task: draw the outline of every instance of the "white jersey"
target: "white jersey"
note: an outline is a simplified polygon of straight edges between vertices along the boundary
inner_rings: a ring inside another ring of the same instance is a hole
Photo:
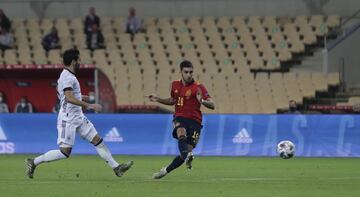
[[[72,122],[76,122],[81,121],[84,117],[81,106],[75,105],[68,102],[66,100],[64,92],[65,89],[72,89],[74,97],[79,100],[81,101],[82,99],[80,85],[76,77],[72,72],[67,69],[63,69],[57,82],[57,91],[60,102],[60,108],[58,117],[58,121],[61,120]]]

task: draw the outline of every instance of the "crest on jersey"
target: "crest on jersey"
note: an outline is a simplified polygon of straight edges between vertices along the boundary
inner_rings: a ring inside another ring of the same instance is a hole
[[[186,98],[187,97],[190,97],[192,93],[191,89],[188,89],[185,93]]]

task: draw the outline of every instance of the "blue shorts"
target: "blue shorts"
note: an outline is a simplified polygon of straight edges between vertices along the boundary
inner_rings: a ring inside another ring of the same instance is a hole
[[[175,126],[177,122],[178,123],[180,124],[179,126],[175,127],[172,134],[175,139],[178,139],[176,129],[180,127],[186,129],[187,143],[191,145],[195,148],[199,140],[200,135],[202,127],[203,126],[196,121],[188,118],[180,117],[175,117],[173,120]]]

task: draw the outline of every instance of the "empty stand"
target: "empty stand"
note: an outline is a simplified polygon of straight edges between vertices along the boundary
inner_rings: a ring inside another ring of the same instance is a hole
[[[340,16],[315,16],[277,17],[273,16],[229,17],[191,17],[187,18],[179,17],[145,18],[142,23],[146,31],[133,36],[124,33],[124,17],[102,18],[101,29],[104,35],[106,49],[102,49],[91,51],[87,49],[82,18],[69,19],[65,18],[51,19],[13,19],[13,30],[15,41],[15,49],[5,51],[0,59],[0,63],[13,64],[48,64],[57,64],[62,62],[61,55],[62,51],[75,46],[80,50],[82,62],[88,64],[94,64],[106,74],[115,90],[118,105],[137,104],[150,104],[143,96],[154,92],[161,96],[168,96],[171,80],[180,78],[179,71],[179,64],[182,60],[187,59],[193,62],[196,78],[208,88],[218,106],[215,111],[204,110],[210,113],[275,113],[279,110],[287,109],[289,100],[294,100],[301,104],[304,98],[314,98],[316,91],[327,91],[329,85],[337,85],[340,81],[337,73],[326,74],[318,73],[280,73],[283,62],[291,61],[295,54],[304,52],[307,45],[315,44],[318,39],[340,23]],[[40,44],[44,34],[48,33],[54,25],[59,31],[61,49],[45,52]],[[253,71],[265,72],[254,75]]]

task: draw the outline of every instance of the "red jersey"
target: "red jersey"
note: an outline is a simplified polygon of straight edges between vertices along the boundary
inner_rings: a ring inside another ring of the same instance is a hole
[[[171,96],[174,100],[175,98],[175,112],[174,116],[177,117],[182,117],[192,119],[200,123],[201,125],[202,119],[202,114],[200,110],[201,105],[199,101],[197,100],[196,95],[199,88],[201,89],[202,93],[202,98],[205,99],[211,98],[210,97],[205,87],[201,84],[197,82],[192,83],[184,86],[181,80],[179,81],[172,81]]]

